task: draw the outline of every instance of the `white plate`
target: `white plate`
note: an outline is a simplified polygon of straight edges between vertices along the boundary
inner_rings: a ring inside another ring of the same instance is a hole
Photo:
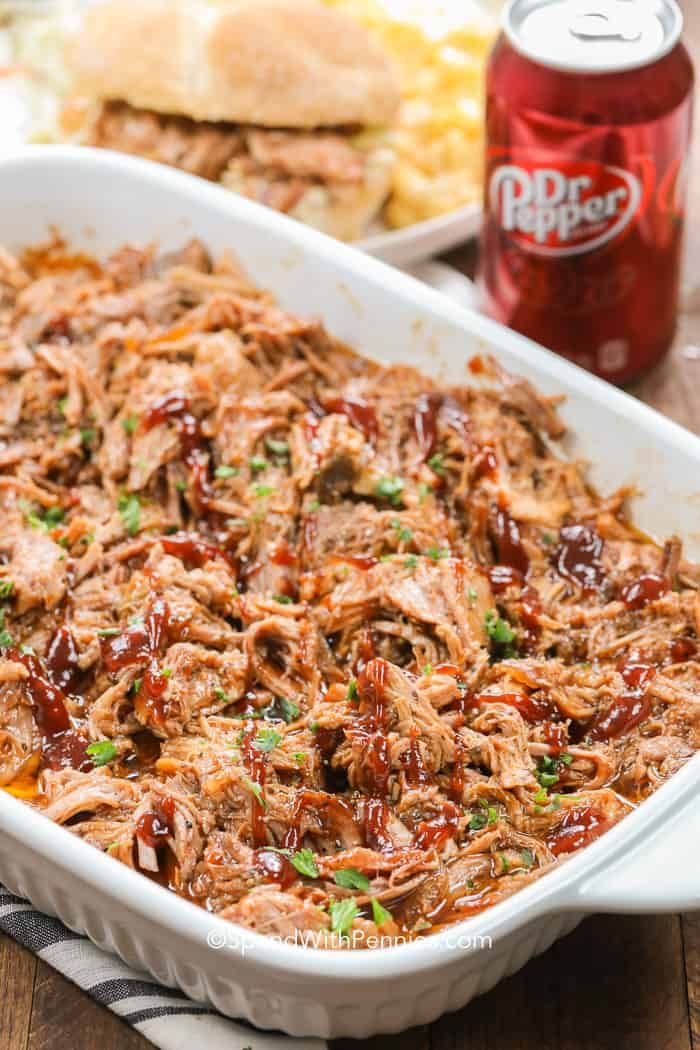
[[[0,882],[133,965],[230,1015],[296,1035],[363,1037],[432,1022],[443,1012],[460,1008],[574,927],[583,914],[595,910],[642,912],[691,910],[700,907],[700,757],[696,757],[649,800],[585,850],[502,903],[423,941],[372,951],[329,952],[285,944],[235,926],[178,897],[98,851],[0,790]],[[635,503],[635,519],[648,534],[683,536],[692,557],[700,554],[699,515],[700,440],[622,392],[404,274],[267,209],[173,169],[109,152],[33,146],[0,163],[0,242],[10,247],[35,242],[54,224],[78,247],[103,253],[125,242],[157,241],[166,252],[198,234],[215,253],[229,247],[259,284],[274,291],[282,307],[321,317],[334,335],[379,361],[413,363],[441,380],[464,383],[469,356],[491,350],[505,366],[528,377],[547,395],[566,394],[563,417],[572,430],[568,451],[595,464],[591,479],[603,493],[629,482],[643,491]]]
[[[481,223],[482,205],[473,204],[441,216],[397,230],[383,229],[353,245],[390,264],[404,268],[427,259],[467,241],[478,235]]]

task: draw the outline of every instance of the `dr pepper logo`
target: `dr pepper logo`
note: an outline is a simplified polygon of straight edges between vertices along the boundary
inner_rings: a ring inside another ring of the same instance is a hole
[[[497,222],[524,250],[544,256],[570,256],[591,251],[609,242],[624,230],[636,216],[642,197],[642,187],[638,177],[620,168],[577,160],[557,162],[556,168],[526,162],[501,164],[492,171],[489,183],[490,209]]]

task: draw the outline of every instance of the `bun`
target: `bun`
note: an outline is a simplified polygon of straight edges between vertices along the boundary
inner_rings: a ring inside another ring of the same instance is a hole
[[[86,11],[80,29],[67,44],[66,61],[77,92],[97,99],[120,99],[138,108],[188,116],[199,121],[220,121],[286,128],[384,124],[391,121],[399,106],[399,87],[386,57],[364,28],[343,13],[309,0],[230,0],[217,6],[192,0],[109,0]]]

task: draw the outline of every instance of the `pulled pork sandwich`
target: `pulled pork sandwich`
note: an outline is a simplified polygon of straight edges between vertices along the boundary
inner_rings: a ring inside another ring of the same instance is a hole
[[[387,60],[362,27],[345,15],[307,0],[232,0],[220,6],[174,0],[112,0],[89,10],[66,47],[66,59],[76,95],[68,101],[62,116],[62,136],[89,145],[113,149],[169,164],[223,185],[346,241],[361,237],[388,197],[394,158],[381,129],[391,122],[399,106],[399,89]]]

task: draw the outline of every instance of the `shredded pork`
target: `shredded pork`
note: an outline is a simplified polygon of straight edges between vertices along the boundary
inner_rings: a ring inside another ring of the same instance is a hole
[[[552,403],[490,362],[476,361],[474,385],[447,389],[407,367],[383,367],[346,350],[318,322],[285,314],[226,257],[213,263],[200,243],[159,259],[152,250],[125,247],[99,264],[56,241],[15,258],[0,253],[0,573],[0,783],[97,848],[237,924],[307,944],[364,947],[428,933],[505,898],[590,843],[677,771],[698,748],[700,575],[674,539],[660,549],[624,518],[625,491],[601,500],[588,487],[581,469],[552,450],[564,429]],[[265,163],[286,145],[271,138],[250,146]]]

